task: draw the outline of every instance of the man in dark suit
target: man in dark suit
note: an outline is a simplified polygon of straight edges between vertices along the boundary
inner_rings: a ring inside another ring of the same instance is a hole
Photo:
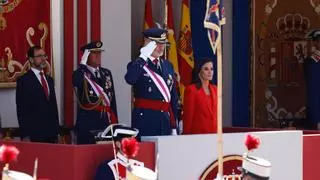
[[[84,52],[81,61],[79,68],[73,73],[73,85],[76,90],[76,94],[78,102],[78,106],[77,119],[75,129],[77,136],[77,144],[94,144],[95,142],[94,136],[95,132],[105,129],[109,125],[117,122],[117,113],[114,86],[111,71],[105,68],[101,67],[101,53],[102,41],[96,41],[85,45],[80,49]]]
[[[16,97],[16,103],[18,120],[19,124],[20,136],[22,140],[29,140],[33,142],[37,142],[56,143],[58,139],[59,122],[57,105],[53,79],[49,76],[44,73],[44,69],[46,65],[47,56],[44,51],[40,46],[34,46],[29,49],[27,54],[31,67],[32,68],[17,80]]]
[[[125,76],[125,79],[128,84],[132,85],[134,92],[134,108],[132,114],[132,127],[139,129],[139,136],[175,135],[176,135],[177,111],[178,100],[177,91],[175,85],[174,72],[172,64],[167,60],[162,59],[161,57],[164,53],[165,47],[167,42],[166,39],[166,30],[159,28],[151,28],[143,31],[144,39],[144,47],[140,49],[141,54],[138,58],[127,65],[127,72]]]

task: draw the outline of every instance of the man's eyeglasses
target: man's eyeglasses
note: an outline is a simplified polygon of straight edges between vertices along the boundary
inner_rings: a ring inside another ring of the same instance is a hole
[[[42,58],[47,59],[49,57],[46,55],[37,55],[33,57],[36,58]]]

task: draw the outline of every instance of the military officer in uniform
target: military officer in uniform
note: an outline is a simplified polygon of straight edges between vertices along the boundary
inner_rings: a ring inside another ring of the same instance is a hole
[[[80,49],[84,52],[81,61],[79,68],[73,73],[73,86],[75,87],[78,104],[77,119],[75,127],[77,138],[77,144],[95,144],[94,131],[103,130],[109,125],[113,123],[117,123],[117,114],[115,94],[113,81],[111,71],[105,68],[101,67],[101,53],[102,41],[96,41],[85,45]]]
[[[113,159],[107,160],[100,164],[96,172],[95,179],[96,180],[112,180],[125,179],[126,177],[126,169],[128,165],[128,161],[131,164],[139,166],[144,166],[144,163],[132,159],[128,160],[128,159],[121,150],[121,140],[124,138],[132,137],[136,137],[139,131],[136,129],[128,127],[118,124],[113,124],[115,125],[110,125],[103,133],[99,139],[99,140],[110,141],[114,141],[115,147],[116,155]]]
[[[315,48],[311,55],[304,60],[304,69],[306,88],[306,93],[307,91],[306,98],[306,111],[307,119],[310,123],[312,129],[320,129],[320,83],[319,85],[320,69],[320,30],[312,30],[314,31],[310,31],[307,35],[307,38],[312,39],[313,44]]]
[[[165,44],[167,43],[166,36],[166,30],[158,28],[151,28],[143,31],[144,39],[144,47],[141,48],[139,58],[127,64],[127,72],[125,76],[125,79],[127,83],[133,86],[134,96],[134,108],[132,114],[132,127],[139,129],[139,136],[146,136],[165,135],[176,134],[177,112],[178,99],[175,84],[173,65],[167,60],[161,59],[165,49]]]

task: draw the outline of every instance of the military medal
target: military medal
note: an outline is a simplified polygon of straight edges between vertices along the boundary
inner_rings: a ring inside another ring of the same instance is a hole
[[[106,80],[105,85],[105,89],[108,89],[109,88],[108,83]]]
[[[112,87],[111,79],[110,76],[107,76],[106,79],[106,84],[105,82],[106,86],[105,84],[106,89],[108,89]]]
[[[170,73],[168,76],[167,84],[169,87],[170,92],[171,91],[173,83],[172,75]]]
[[[171,82],[171,80],[169,78],[167,81],[167,85],[170,86]]]
[[[111,91],[110,93],[109,91],[108,94],[110,100],[111,102],[112,95]]]
[[[170,73],[168,76],[167,85],[170,86],[172,82],[172,77]]]

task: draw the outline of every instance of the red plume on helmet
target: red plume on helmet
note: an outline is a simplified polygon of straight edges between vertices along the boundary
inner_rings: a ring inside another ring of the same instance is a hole
[[[14,146],[1,145],[0,148],[0,160],[5,163],[8,163],[12,161],[16,161],[17,159],[18,153],[19,155],[19,150]]]
[[[122,152],[126,155],[126,157],[130,159],[131,158],[135,157],[137,154],[139,149],[139,145],[136,139],[134,138],[123,138],[121,141],[121,148]]]
[[[250,151],[251,151],[258,148],[261,142],[260,138],[257,136],[250,134],[248,134],[245,139],[245,144],[249,152]]]

